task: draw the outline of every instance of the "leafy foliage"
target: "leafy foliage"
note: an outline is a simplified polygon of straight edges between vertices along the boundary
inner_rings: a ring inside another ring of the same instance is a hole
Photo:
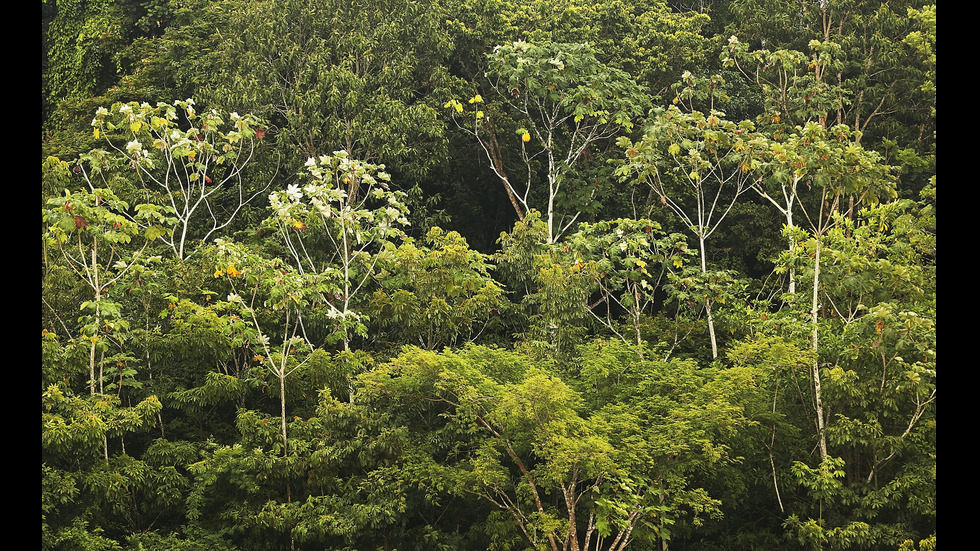
[[[379,325],[397,336],[396,342],[415,343],[425,348],[436,349],[446,346],[455,346],[478,339],[508,307],[504,288],[491,277],[492,266],[487,256],[470,249],[465,240],[456,232],[445,232],[437,227],[432,227],[426,237],[426,245],[420,246],[411,241],[403,242],[384,262],[381,273],[377,276],[380,284],[372,297],[373,318],[380,320]]]
[[[935,4],[913,0],[874,4],[842,0],[804,3],[535,0],[531,2],[399,0],[391,2],[142,0],[118,3],[45,0],[42,9],[42,548],[127,550],[516,549],[936,549],[936,349]]]

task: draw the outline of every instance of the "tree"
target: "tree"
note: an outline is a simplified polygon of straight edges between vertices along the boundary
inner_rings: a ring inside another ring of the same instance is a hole
[[[379,250],[389,238],[400,235],[399,225],[405,224],[405,209],[399,202],[400,192],[384,192],[388,175],[379,167],[351,159],[344,151],[333,155],[310,159],[307,166],[312,181],[302,189],[294,185],[270,196],[272,216],[267,220],[286,250],[287,260],[263,257],[236,243],[218,240],[214,253],[215,277],[227,278],[232,292],[228,295],[227,308],[247,321],[252,341],[261,351],[259,362],[268,367],[279,382],[281,432],[284,456],[288,454],[286,378],[323,353],[309,335],[306,320],[322,309],[330,324],[325,344],[342,343],[343,351],[349,351],[353,335],[366,335],[367,327],[361,313],[354,308],[364,286],[372,282]],[[266,306],[285,318],[271,323],[260,312]],[[266,333],[271,326],[283,332],[274,343]],[[373,210],[366,207],[370,199],[382,203]],[[363,194],[357,191],[363,185]]]
[[[622,131],[631,129],[635,121],[646,112],[647,97],[627,73],[599,62],[593,49],[587,44],[551,43],[531,44],[521,40],[497,47],[489,57],[490,87],[501,106],[489,104],[484,112],[482,95],[478,93],[468,101],[475,106],[469,122],[457,124],[478,140],[495,174],[502,183],[514,209],[521,220],[532,207],[542,210],[548,227],[547,242],[552,244],[577,221],[595,191],[590,184],[576,181],[576,168],[584,159],[594,156],[593,149]],[[519,127],[515,131],[521,142],[521,170],[526,176],[512,178],[497,133],[503,130],[496,125],[497,108],[501,118],[512,116]],[[446,103],[454,117],[465,114],[463,104],[454,99]],[[539,171],[544,174],[544,185],[538,183]]]
[[[298,275],[311,279],[309,290],[315,294],[318,308],[322,308],[332,329],[327,342],[334,343],[340,342],[347,351],[355,335],[366,335],[367,327],[362,317],[364,311],[357,302],[366,305],[370,294],[369,287],[377,273],[380,254],[393,239],[406,237],[402,229],[408,225],[404,192],[390,190],[390,176],[384,170],[384,165],[376,165],[355,159],[345,151],[338,151],[333,154],[307,159],[306,168],[310,181],[306,186],[290,185],[285,191],[275,192],[270,196],[272,215],[267,223],[273,229],[285,248],[284,252]]]
[[[586,335],[589,318],[588,300],[599,274],[595,262],[574,258],[568,245],[547,244],[548,230],[538,211],[530,211],[523,221],[516,222],[511,233],[503,232],[499,240],[501,248],[496,256],[500,274],[515,290],[515,302],[519,301],[519,308],[526,321],[526,331],[522,336],[525,341],[546,343],[552,354],[566,356],[574,351]]]
[[[255,189],[245,177],[244,170],[252,159],[259,141],[264,137],[265,130],[262,123],[252,115],[225,114],[212,110],[202,115],[198,114],[191,99],[170,104],[161,103],[154,107],[147,104],[117,103],[110,109],[100,108],[92,122],[96,138],[104,137],[110,147],[130,169],[128,177],[142,185],[142,192],[153,201],[168,205],[177,220],[177,232],[159,236],[181,261],[192,254],[187,242],[193,237],[204,241],[230,225],[243,208],[267,190],[271,181],[261,188]],[[92,163],[93,176],[103,176],[115,160],[103,150],[95,150],[84,157]],[[126,141],[125,147],[114,140]]]
[[[149,396],[130,406],[125,406],[119,395],[111,393],[79,394],[72,390],[78,375],[85,372],[85,343],[70,340],[63,345],[56,334],[44,331],[42,335],[42,434],[42,549],[57,549],[81,544],[92,548],[112,548],[112,534],[106,534],[106,519],[115,513],[132,512],[130,496],[152,488],[154,482],[160,483],[160,490],[166,486],[160,472],[147,473],[143,465],[126,455],[125,446],[117,453],[110,454],[108,441],[118,438],[121,443],[125,435],[143,432],[154,424],[162,405],[157,396]],[[151,490],[149,499],[160,497]]]
[[[112,347],[111,342],[123,343],[129,330],[129,321],[124,318],[118,303],[111,300],[106,292],[137,264],[152,262],[153,258],[141,258],[150,243],[170,231],[169,225],[173,220],[165,210],[145,203],[134,207],[131,216],[129,204],[121,200],[109,189],[95,187],[73,193],[65,189],[64,195],[49,199],[41,217],[47,227],[44,237],[48,245],[57,248],[63,261],[86,286],[91,296],[80,305],[83,312],[81,334],[90,343],[89,366],[89,386],[91,395],[104,393],[104,368],[106,361],[117,362],[121,359],[105,357]],[[133,253],[126,248],[135,238],[141,244]],[[146,225],[146,229],[142,231],[140,224]],[[61,168],[67,170],[67,162]]]
[[[47,122],[53,111],[60,108],[59,104],[84,103],[88,98],[105,93],[128,70],[125,51],[136,39],[154,35],[160,28],[159,19],[154,20],[153,11],[160,19],[165,9],[144,0],[122,4],[109,1],[46,0],[42,5],[42,124]]]
[[[842,199],[847,195],[858,195],[858,203],[865,200],[874,205],[881,196],[894,196],[894,183],[888,166],[881,164],[877,154],[865,150],[852,140],[852,135],[847,127],[839,126],[827,130],[812,121],[804,128],[798,128],[800,149],[796,171],[812,174],[814,184],[821,192],[816,212],[804,212],[812,233],[811,241],[801,250],[800,245],[804,240],[804,235],[799,233],[791,238],[796,247],[797,254],[805,250],[812,258],[812,288],[809,313],[811,330],[810,342],[814,357],[812,376],[816,414],[816,426],[819,437],[820,458],[826,458],[827,450],[819,365],[820,339],[819,335],[821,304],[820,296],[822,251],[824,236],[842,220],[840,214]]]
[[[304,338],[305,332],[302,327],[302,312],[309,307],[311,300],[306,291],[310,281],[276,259],[266,260],[235,244],[219,240],[214,254],[217,267],[215,278],[226,278],[232,291],[225,302],[218,303],[220,308],[228,311],[229,323],[245,320],[247,339],[257,351],[254,361],[268,368],[278,382],[282,452],[285,457],[289,452],[286,415],[287,403],[286,380],[308,362],[316,352]],[[258,305],[266,306],[284,318],[270,324]],[[274,340],[266,333],[272,330],[280,330],[282,335]]]
[[[934,247],[931,199],[918,203],[901,200],[862,209],[855,221],[838,214],[836,226],[823,235],[820,293],[826,311],[819,320],[821,330],[819,354],[820,374],[824,383],[822,396],[834,417],[826,425],[819,472],[801,462],[795,469],[801,482],[822,507],[808,512],[818,518],[793,518],[788,528],[801,538],[813,536],[829,540],[835,548],[845,548],[850,540],[860,539],[876,545],[897,546],[906,540],[935,537],[935,405],[936,401]],[[805,264],[815,271],[816,255]],[[826,472],[835,472],[834,479],[826,479]],[[807,243],[807,251],[819,245]]]
[[[407,239],[382,260],[377,276],[378,286],[371,298],[372,318],[378,320],[374,326],[391,332],[399,339],[395,342],[412,343],[427,349],[436,349],[446,346],[456,347],[479,338],[504,312],[509,306],[503,286],[493,279],[491,271],[494,267],[489,261],[489,256],[470,249],[466,241],[456,232],[446,232],[434,226],[427,234],[423,245]]]
[[[471,0],[454,4],[450,13],[453,25],[449,27],[457,51],[451,59],[453,65],[467,81],[481,81],[487,69],[486,55],[495,46],[507,43],[519,38],[533,44],[558,43],[589,44],[594,49],[600,62],[627,72],[651,95],[663,94],[676,79],[677,67],[702,67],[707,61],[711,46],[703,30],[709,19],[706,13],[674,8],[659,0],[637,0],[627,4],[618,1],[548,0],[510,4],[486,0]]]
[[[644,341],[641,330],[644,316],[654,316],[656,304],[663,301],[664,286],[668,283],[669,276],[689,262],[696,251],[689,249],[682,234],[666,234],[659,223],[649,220],[618,219],[591,224],[583,223],[575,233],[567,239],[576,263],[595,262],[595,269],[599,274],[597,281],[599,299],[589,305],[589,312],[599,321],[625,342],[632,340],[639,347]],[[619,332],[617,318],[624,315],[634,334],[630,340]]]
[[[726,120],[724,112],[714,109],[714,103],[722,81],[717,77],[702,80],[689,73],[685,73],[673,105],[658,110],[646,125],[644,138],[636,143],[625,137],[619,139],[618,144],[625,149],[627,158],[617,171],[622,178],[635,178],[636,184],[648,186],[651,194],[659,203],[680,218],[681,224],[697,238],[700,252],[702,276],[708,273],[706,242],[718,229],[740,196],[748,191],[758,176],[760,150],[766,147],[765,141],[754,132],[755,127],[749,120],[738,123]],[[719,357],[711,299],[706,295],[703,304],[707,317],[713,359]],[[708,113],[694,109],[695,101],[707,101]],[[647,204],[647,216],[655,206]]]
[[[439,353],[411,348],[377,369],[360,376],[364,387],[358,395],[367,404],[434,434],[457,434],[462,441],[448,449],[441,439],[427,439],[420,434],[426,461],[420,466],[421,477],[456,494],[474,496],[496,507],[510,529],[498,528],[492,535],[502,545],[519,545],[509,534],[519,537],[525,545],[555,549],[624,549],[634,541],[670,540],[670,525],[689,510],[695,518],[718,507],[702,490],[689,486],[689,474],[724,460],[724,448],[715,445],[716,438],[741,424],[739,408],[731,402],[733,388],[745,387],[752,379],[746,371],[712,374],[697,371],[691,362],[645,362],[634,346],[599,341],[584,347],[574,363],[582,365],[581,376],[566,382],[558,373],[559,365],[531,354],[476,346]]]
[[[778,129],[781,125],[790,128],[813,121],[825,126],[845,125],[861,134],[858,141],[867,148],[902,156],[908,166],[900,188],[908,187],[912,193],[921,188],[926,178],[917,183],[908,178],[928,166],[934,154],[935,126],[935,5],[927,2],[905,2],[881,4],[866,4],[844,0],[810,3],[792,6],[752,0],[735,3],[742,27],[735,28],[722,55],[723,63],[738,70],[762,93],[767,103],[765,116]],[[798,24],[779,26],[761,18],[793,18]]]

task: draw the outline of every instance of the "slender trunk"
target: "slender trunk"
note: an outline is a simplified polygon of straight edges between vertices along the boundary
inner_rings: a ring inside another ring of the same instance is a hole
[[[792,231],[794,227],[793,216],[793,204],[795,197],[795,184],[794,187],[794,191],[787,203],[786,216],[787,227]],[[789,286],[788,290],[790,295],[795,295],[796,291],[796,286],[795,267],[791,267],[789,271]],[[793,251],[796,245],[795,236],[790,232],[788,239],[788,243],[789,251]]]
[[[704,304],[706,313],[712,350],[712,358],[717,360],[718,354],[717,342],[711,307],[711,300],[706,296],[704,300]],[[703,233],[699,236],[699,240],[701,252],[701,268],[703,276],[707,273],[706,266],[706,247]]]
[[[91,253],[91,267],[90,282],[94,292],[94,301],[96,309],[94,325],[96,329],[96,333],[92,338],[89,361],[90,373],[90,393],[93,397],[96,393],[95,389],[96,376],[95,371],[96,345],[97,333],[100,322],[100,315],[99,306],[101,298],[101,285],[97,267],[97,241],[93,241]],[[79,234],[79,242],[81,242],[81,237]]]
[[[822,242],[821,236],[817,234],[814,264],[814,276],[812,294],[811,319],[812,330],[811,337],[811,344],[813,355],[812,372],[814,395],[814,402],[816,413],[816,424],[819,440],[819,448],[821,461],[827,458],[827,447],[822,402],[821,383],[819,369],[818,340],[819,283]]]
[[[288,330],[290,318],[288,307],[286,313],[285,324],[287,328],[284,334],[283,339],[282,355],[279,361],[278,371],[276,374],[279,380],[281,424],[281,434],[283,442],[283,457],[288,456],[288,444],[286,420],[286,406],[285,379],[287,375],[288,359],[290,348],[289,330]]]
[[[90,350],[89,364],[90,370],[90,395],[95,397],[95,379],[96,381],[95,369],[96,343],[94,341],[91,343]],[[98,323],[98,320],[95,321]]]
[[[562,488],[569,522],[569,531],[568,535],[571,551],[580,551],[580,546],[576,531],[577,521],[575,509],[575,498],[574,493],[576,484],[574,480],[567,486]]]
[[[799,182],[799,178],[795,178],[790,186],[783,185],[781,189],[784,203],[782,204],[777,201],[759,186],[752,186],[757,193],[776,207],[786,217],[786,225],[789,230],[795,228],[793,213],[795,202],[797,195],[797,186]],[[792,294],[796,293],[796,269],[790,266],[789,273],[788,293]],[[791,232],[788,238],[788,250],[793,251],[796,245],[796,239]]]
[[[718,355],[718,350],[715,330],[711,308],[711,301],[705,298],[705,306],[707,317],[709,333],[712,350],[712,360],[717,359]]]
[[[184,245],[186,241],[189,227],[189,215],[185,213],[185,217],[183,220],[183,226],[181,232],[180,240],[177,249],[177,254],[178,260],[183,261],[184,259],[183,252],[184,254]]]
[[[548,211],[547,215],[548,219],[547,223],[548,227],[548,244],[550,245],[554,243],[554,195],[549,193],[548,207]]]
[[[555,240],[554,229],[554,212],[555,208],[554,204],[557,191],[557,178],[555,174],[555,166],[553,153],[550,148],[551,145],[549,137],[548,162],[548,183],[549,187],[548,204],[548,245],[553,244]]]
[[[288,446],[286,420],[286,407],[285,384],[285,373],[284,371],[279,375],[280,383],[280,394],[281,416],[281,425],[284,457],[288,455],[287,444]],[[283,357],[283,364],[281,369],[285,370],[286,359]]]
[[[769,456],[772,472],[773,483],[775,492],[781,513],[785,513],[778,486],[777,471],[774,460],[773,453],[774,444],[776,432],[776,425],[773,423],[772,428],[770,442],[768,446]],[[772,409],[772,413],[775,414],[777,409],[778,383],[777,385],[774,394]]]
[[[345,226],[342,240],[344,249],[344,284],[343,311],[340,319],[344,325],[343,347],[345,352],[350,352],[350,342],[351,338],[347,324],[347,317],[349,313],[351,288],[350,281],[350,269],[351,255]],[[353,404],[355,397],[355,390],[353,374],[349,374],[348,379],[349,403]]]
[[[637,348],[640,352],[641,359],[643,357],[642,346],[642,337],[640,325],[640,319],[641,313],[639,308],[635,308],[633,318],[634,316],[634,327],[636,335],[636,342]]]

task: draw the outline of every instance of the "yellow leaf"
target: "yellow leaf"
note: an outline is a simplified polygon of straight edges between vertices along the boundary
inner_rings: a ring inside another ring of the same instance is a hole
[[[525,132],[522,136],[522,138],[521,138],[524,143],[529,142],[531,138],[530,134],[527,132]]]

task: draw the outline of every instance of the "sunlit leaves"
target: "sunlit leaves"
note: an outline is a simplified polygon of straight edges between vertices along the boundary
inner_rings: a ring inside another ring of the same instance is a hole
[[[580,391],[573,388],[575,377],[559,378],[550,362],[517,352],[477,347],[439,353],[411,348],[361,378],[365,386],[360,396],[374,407],[389,407],[421,435],[452,431],[469,443],[447,457],[433,440],[423,440],[434,464],[429,467],[433,480],[444,480],[448,491],[459,496],[472,495],[508,512],[506,518],[528,544],[552,541],[601,549],[616,549],[611,539],[602,540],[598,535],[632,537],[671,538],[668,527],[691,510],[693,518],[717,513],[718,503],[702,489],[689,486],[686,474],[724,458],[724,448],[711,443],[712,431],[740,424],[739,411],[727,399],[732,386],[746,383],[749,379],[707,382],[712,376],[698,373],[691,363],[643,362],[636,350],[620,344],[597,341],[575,356],[585,365]],[[442,414],[424,425],[419,423],[434,409]],[[564,528],[576,517],[583,523],[575,529]]]
[[[684,237],[679,234],[666,235],[659,224],[650,220],[618,219],[580,225],[577,232],[569,236],[567,246],[577,263],[590,262],[595,264],[594,270],[600,275],[594,281],[602,298],[591,305],[590,310],[595,317],[613,331],[617,331],[616,311],[625,313],[627,324],[633,326],[633,334],[627,338],[639,345],[641,317],[655,314],[654,305],[663,284],[667,283],[669,273],[696,259],[696,251],[688,247]],[[626,339],[626,334],[619,337]]]
[[[181,229],[177,232],[165,233],[153,228],[150,232],[154,239],[161,239],[182,259],[191,253],[186,247],[191,228],[205,227],[202,239],[229,225],[241,209],[257,195],[242,182],[242,170],[252,159],[263,123],[253,115],[242,115],[211,110],[201,113],[196,112],[193,99],[161,104],[153,106],[146,103],[116,103],[109,108],[100,107],[91,123],[110,148],[129,168],[121,168],[121,175],[146,189],[150,196],[162,197],[158,209],[169,209],[171,223]],[[106,178],[106,170],[111,166],[103,156],[94,151],[81,158],[89,165],[86,179]],[[215,207],[216,195],[229,186],[239,187],[238,202],[220,218]],[[199,218],[210,219],[210,224],[198,225]]]
[[[523,101],[514,105],[524,105],[525,116],[549,117],[548,111],[555,108],[572,113],[574,122],[582,122],[587,119],[603,124],[619,119],[627,129],[631,126],[632,120],[641,115],[644,104],[642,94],[626,73],[598,62],[590,46],[582,44],[558,43],[533,44],[518,41],[496,47],[490,58],[491,73],[499,79],[495,87],[502,95],[517,96]],[[533,118],[529,121],[537,125],[548,124],[547,120]]]
[[[104,444],[104,438],[144,429],[156,422],[156,414],[163,406],[157,397],[152,396],[131,407],[121,407],[119,398],[114,395],[103,395],[92,397],[78,396],[57,384],[46,388],[42,394],[42,446],[47,454],[77,453],[81,456],[98,456]]]
[[[426,348],[454,345],[477,338],[507,306],[504,287],[491,277],[491,265],[487,256],[471,249],[463,238],[456,232],[445,232],[437,227],[430,229],[423,244],[406,241],[382,260],[378,277],[379,288],[371,296],[372,307],[381,326],[407,342],[417,343]]]

